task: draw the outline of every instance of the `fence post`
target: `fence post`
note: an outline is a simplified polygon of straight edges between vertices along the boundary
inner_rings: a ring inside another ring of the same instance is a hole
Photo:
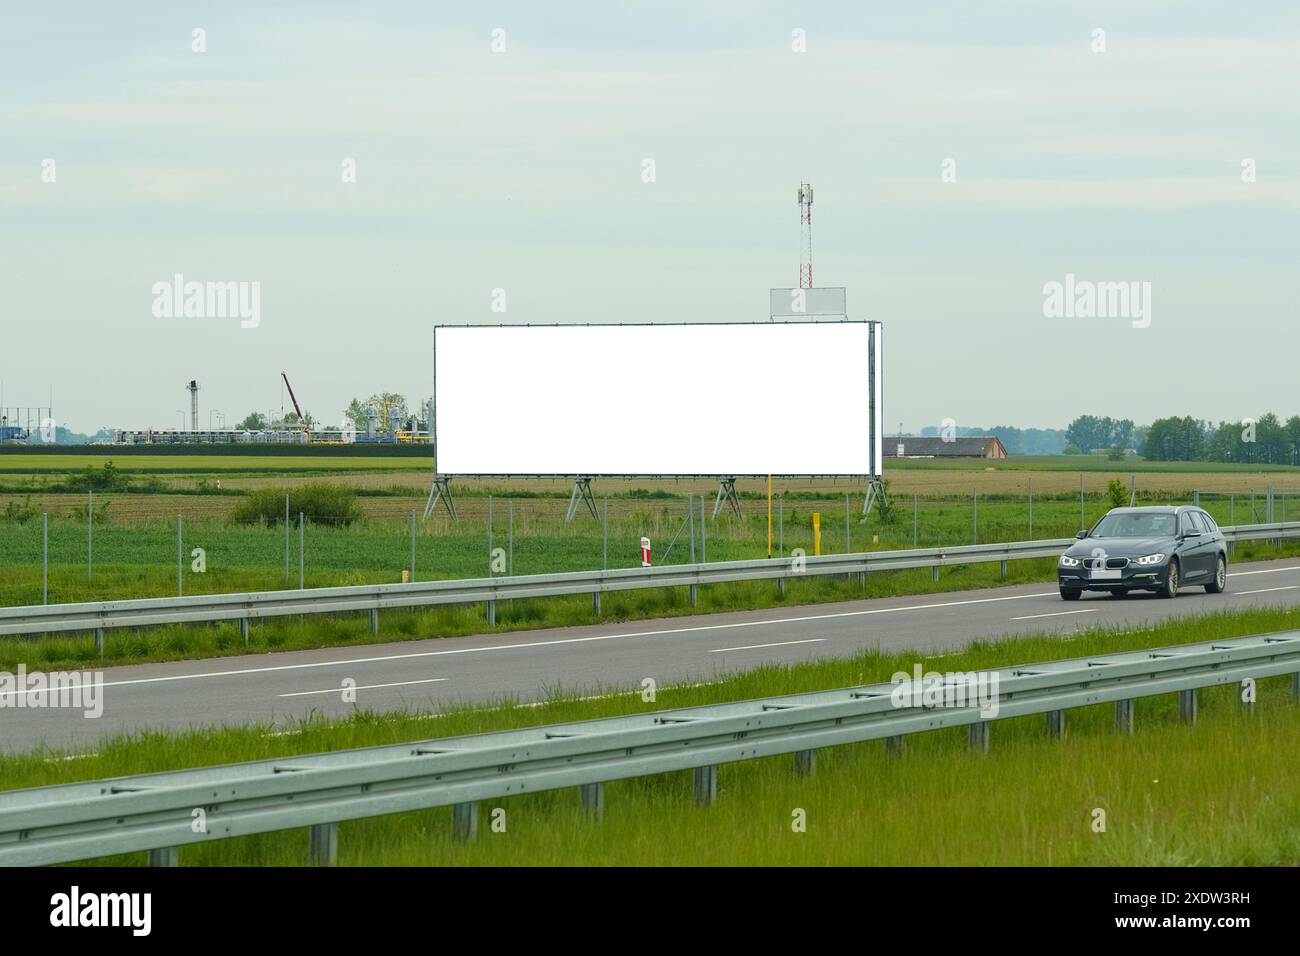
[[[410,575],[413,584],[415,580],[416,570],[416,512],[412,511],[410,525],[411,547]]]
[[[973,489],[973,544],[978,544],[978,493],[977,489]]]
[[[918,545],[918,497],[914,493],[913,500],[913,546],[915,549]]]
[[[850,519],[849,496],[846,492],[844,498],[845,524],[845,554],[852,554],[851,542]]]
[[[1032,478],[1028,478],[1028,533],[1029,540],[1033,540],[1033,509],[1032,486]]]
[[[1080,471],[1080,494],[1079,498],[1080,506],[1080,515],[1079,530],[1086,530],[1085,519],[1084,492],[1084,474]]]
[[[696,562],[696,542],[694,518],[693,499],[693,495],[688,495],[687,509],[688,513],[688,522],[690,530],[690,562],[693,566]],[[689,601],[691,606],[695,607],[697,603],[697,587],[694,583],[689,586]]]
[[[300,511],[299,518],[299,539],[300,589],[305,589],[305,520],[304,513]]]
[[[489,494],[487,504],[487,543],[488,573],[489,577],[493,576],[492,561],[493,531],[493,497]]]
[[[603,498],[602,519],[602,570],[608,571],[608,495]],[[598,588],[593,594],[593,611],[598,618],[601,614],[601,592]]]
[[[42,604],[48,604],[48,513],[43,512],[42,516],[43,520],[42,574]]]
[[[178,581],[178,597],[183,595],[183,555],[182,532],[182,517],[179,513],[177,516],[177,559]]]
[[[285,557],[284,566],[284,582],[288,586],[290,571],[290,508],[289,495],[286,491],[285,498],[285,513],[284,520],[285,546],[284,553]]]
[[[777,498],[778,506],[778,551],[780,558],[784,559],[783,520],[783,493]],[[777,580],[778,593],[784,594],[785,588],[785,577],[783,573]]]
[[[87,560],[87,580],[89,584],[92,579],[93,553],[93,490],[88,490],[88,537]]]
[[[508,537],[507,560],[507,576],[513,575],[513,500],[508,500]]]
[[[707,526],[705,518],[705,496],[701,495],[699,499],[700,511],[701,563],[707,563]]]

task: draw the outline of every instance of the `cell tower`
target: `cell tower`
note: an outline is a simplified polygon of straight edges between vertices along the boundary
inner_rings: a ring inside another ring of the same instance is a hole
[[[192,380],[187,384],[186,389],[190,392],[191,404],[191,431],[196,433],[199,429],[199,421],[198,398],[199,385],[196,380]]]
[[[799,287],[803,289],[811,289],[813,285],[812,258],[812,239],[811,235],[812,217],[813,189],[809,183],[802,183],[799,188],[798,195],[801,223],[801,245]]]

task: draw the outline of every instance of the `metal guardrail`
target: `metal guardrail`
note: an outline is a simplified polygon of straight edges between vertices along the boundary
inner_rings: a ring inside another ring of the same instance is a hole
[[[931,567],[936,571],[943,566],[1053,557],[1075,542],[1073,538],[991,544],[787,558],[780,558],[536,575],[241,593],[0,608],[0,636],[93,630],[101,647],[104,629],[238,620],[245,637],[251,621],[286,615],[370,611],[371,632],[378,632],[378,615],[381,610],[486,602],[489,622],[494,623],[496,600],[594,594],[634,589],[705,585],[738,581],[779,580],[811,576],[866,574],[876,571]],[[1299,521],[1220,528],[1229,542],[1300,536]]]
[[[1052,734],[1063,734],[1065,709],[1115,701],[1117,727],[1132,733],[1134,699],[1178,691],[1182,719],[1195,721],[1197,689],[1292,673],[1295,696],[1300,697],[1300,630],[1274,634],[1018,666],[995,671],[997,714],[985,714],[978,706],[928,707],[894,703],[895,684],[881,684],[574,723],[0,793],[0,865],[41,865],[149,850],[151,864],[176,865],[179,846],[309,826],[313,862],[334,863],[340,822],[451,804],[455,834],[468,838],[477,827],[477,801],[579,786],[584,806],[597,816],[603,811],[605,782],[689,769],[694,770],[696,802],[709,803],[715,798],[717,765],[794,752],[800,772],[814,772],[816,748],[887,738],[893,744],[907,734],[967,724],[971,746],[988,750],[990,720],[1043,713]]]

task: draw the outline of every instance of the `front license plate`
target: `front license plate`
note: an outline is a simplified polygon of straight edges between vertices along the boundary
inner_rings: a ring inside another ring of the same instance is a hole
[[[1121,578],[1122,574],[1119,569],[1092,569],[1091,574],[1091,580],[1117,580]]]

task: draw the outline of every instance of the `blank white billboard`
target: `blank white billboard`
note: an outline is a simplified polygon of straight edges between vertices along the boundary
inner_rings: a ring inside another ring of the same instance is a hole
[[[870,363],[881,347],[879,322],[804,322],[791,323],[510,326],[440,326],[435,329],[435,414],[436,470],[441,475],[669,476],[820,475],[868,476],[880,474],[881,384]]]

